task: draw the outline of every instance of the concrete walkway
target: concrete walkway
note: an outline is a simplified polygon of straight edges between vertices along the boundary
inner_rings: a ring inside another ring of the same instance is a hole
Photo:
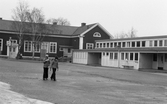
[[[6,83],[2,82],[0,82],[0,104],[54,104],[52,103],[51,103],[35,99],[29,98],[23,95],[16,92],[10,90],[10,85]]]

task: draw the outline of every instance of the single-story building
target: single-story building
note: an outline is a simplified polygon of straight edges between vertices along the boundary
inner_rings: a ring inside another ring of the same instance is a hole
[[[163,70],[167,70],[167,35],[163,36],[158,36],[140,37],[132,38],[116,39],[112,39],[96,40],[95,43],[95,49],[89,49],[77,50],[73,50],[73,58],[72,62],[75,63],[84,64],[95,65],[112,67],[129,68],[138,70],[141,69],[152,69]]]

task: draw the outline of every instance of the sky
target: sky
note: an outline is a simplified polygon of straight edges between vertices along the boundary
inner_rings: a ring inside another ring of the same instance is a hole
[[[114,36],[114,35],[122,33],[122,32],[127,33],[133,28],[136,30],[136,34],[138,37],[147,36],[152,36],[167,35],[167,0],[0,0],[0,17],[4,19],[5,20],[12,20],[12,18],[11,18],[13,14],[12,10],[18,6],[18,2],[21,1],[25,1],[29,4],[30,8],[36,7],[42,9],[43,12],[45,16],[45,19],[53,18],[57,18],[61,17],[66,19],[70,22],[71,26],[80,26],[83,22],[87,24],[98,23],[100,23],[110,34]]]

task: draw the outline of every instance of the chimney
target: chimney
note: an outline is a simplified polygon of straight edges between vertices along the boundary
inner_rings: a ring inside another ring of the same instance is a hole
[[[81,27],[86,26],[86,23],[81,23]]]

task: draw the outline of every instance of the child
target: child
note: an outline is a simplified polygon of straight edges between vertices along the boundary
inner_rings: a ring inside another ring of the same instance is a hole
[[[43,63],[44,63],[43,68],[44,69],[43,74],[43,80],[47,80],[48,76],[48,70],[50,63],[49,57],[50,56],[46,55],[45,59]]]
[[[52,61],[51,66],[52,71],[51,80],[57,81],[56,80],[56,70],[58,70],[59,69],[58,64],[58,57],[54,57],[56,58]]]

